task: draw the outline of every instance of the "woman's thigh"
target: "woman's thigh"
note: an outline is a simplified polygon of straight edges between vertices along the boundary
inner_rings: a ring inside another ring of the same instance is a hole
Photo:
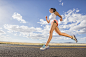
[[[54,31],[57,26],[57,24],[53,22],[51,25],[50,32],[53,32],[53,29]]]
[[[61,34],[61,32],[57,26],[55,29],[56,33]]]

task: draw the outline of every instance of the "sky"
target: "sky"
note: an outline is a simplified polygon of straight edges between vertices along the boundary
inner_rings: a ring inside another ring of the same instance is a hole
[[[56,19],[56,21],[57,19],[59,24],[58,26],[60,31],[64,33],[66,33],[72,36],[72,35],[76,35],[77,39],[78,39],[78,43],[86,43],[86,24],[85,26],[86,22],[86,0],[0,0],[0,41],[15,42],[20,42],[37,43],[43,43],[47,42],[49,36],[49,32],[51,24],[46,22],[45,16],[48,16],[48,20],[49,19],[49,15],[52,13],[49,13],[49,9],[52,8],[56,8],[57,12],[62,16],[63,20],[62,22],[58,20],[61,19],[57,16]],[[67,37],[58,35],[54,30],[52,39],[50,43],[60,43],[71,42],[75,43],[75,41]]]

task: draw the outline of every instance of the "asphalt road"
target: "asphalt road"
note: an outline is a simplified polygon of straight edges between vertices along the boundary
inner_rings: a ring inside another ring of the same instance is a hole
[[[42,46],[40,45],[20,45],[6,44],[0,44],[0,57],[86,57],[86,46],[50,46],[50,48],[44,51],[41,51],[39,48]]]

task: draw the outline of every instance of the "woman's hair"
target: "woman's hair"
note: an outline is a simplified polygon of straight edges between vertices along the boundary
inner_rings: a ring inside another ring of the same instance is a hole
[[[52,11],[54,12],[57,10],[55,8],[49,8],[54,10]]]

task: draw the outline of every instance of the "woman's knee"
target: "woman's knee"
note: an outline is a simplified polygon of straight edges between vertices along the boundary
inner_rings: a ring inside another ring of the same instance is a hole
[[[62,33],[57,33],[60,35],[62,35]]]

